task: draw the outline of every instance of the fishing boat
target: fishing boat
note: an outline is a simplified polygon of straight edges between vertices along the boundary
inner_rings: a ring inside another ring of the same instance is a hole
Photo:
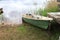
[[[38,27],[45,29],[47,29],[50,23],[53,19],[51,18],[46,17],[38,15],[30,14],[24,14],[22,18],[24,22],[26,22],[35,26]]]

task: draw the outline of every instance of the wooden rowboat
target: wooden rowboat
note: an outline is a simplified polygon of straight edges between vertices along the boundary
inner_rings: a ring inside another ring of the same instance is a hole
[[[23,15],[23,19],[22,17],[23,21],[24,21],[37,27],[44,28],[42,29],[47,29],[49,24],[53,19],[51,18],[46,17],[42,16],[29,14],[27,14]]]

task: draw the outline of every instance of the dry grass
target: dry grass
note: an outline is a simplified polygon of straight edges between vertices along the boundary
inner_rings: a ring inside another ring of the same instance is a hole
[[[10,25],[10,27],[6,25],[7,26],[1,26],[0,29],[0,40],[48,40],[49,37],[47,33],[44,31],[38,28],[25,24],[24,24],[22,25],[21,25],[17,27],[11,27]]]

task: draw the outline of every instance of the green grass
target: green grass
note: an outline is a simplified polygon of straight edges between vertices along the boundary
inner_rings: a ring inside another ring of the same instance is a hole
[[[47,32],[38,28],[28,24],[25,24],[21,25],[17,27],[10,27],[8,26],[0,27],[0,40],[49,40],[49,36]],[[6,28],[5,29],[5,27],[6,27]]]
[[[60,34],[59,31],[60,33],[60,28],[55,26],[57,26],[57,23],[53,24],[52,25],[51,34],[47,34],[49,33],[45,30],[41,29],[37,27],[35,27],[31,25],[25,23],[25,24],[17,28],[17,30],[21,31],[23,35],[24,33],[25,35],[24,34],[25,37],[28,36],[29,40],[33,40],[33,39],[36,40],[58,40]],[[23,33],[23,31],[24,31],[24,32]],[[32,39],[30,39],[30,38],[31,38]]]
[[[58,12],[58,7],[53,7],[46,9],[47,11],[48,12]]]
[[[60,35],[56,32],[59,30],[55,30],[55,26],[54,28],[53,26],[54,30],[53,28],[51,36],[50,33],[49,35],[47,31],[39,28],[26,23],[25,23],[21,25],[16,27],[12,27],[6,26],[0,27],[0,40],[57,40],[59,36]]]
[[[23,26],[21,26],[17,28],[18,32],[19,30],[22,31],[26,31],[26,28]]]

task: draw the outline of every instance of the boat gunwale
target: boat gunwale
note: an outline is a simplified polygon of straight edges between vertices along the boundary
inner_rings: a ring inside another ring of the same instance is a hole
[[[36,19],[32,18],[22,17],[23,18],[35,20],[41,20],[43,19]],[[44,21],[52,21],[54,19],[50,20],[43,20]]]

